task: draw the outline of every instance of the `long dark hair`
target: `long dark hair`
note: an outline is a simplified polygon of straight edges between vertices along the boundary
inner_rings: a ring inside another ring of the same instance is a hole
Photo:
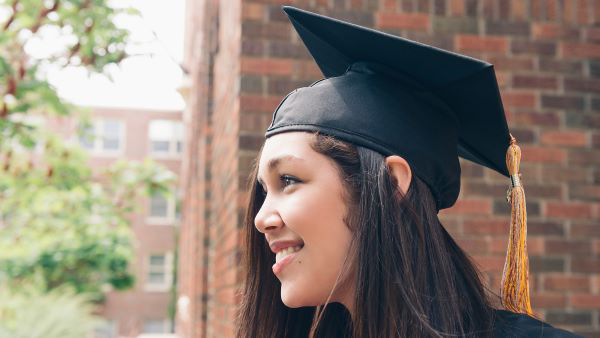
[[[254,227],[254,219],[264,200],[262,188],[256,181],[256,167],[250,178],[250,195],[244,226],[245,247],[243,260],[246,271],[237,326],[238,337],[357,337],[421,337],[492,336],[493,330],[494,312],[475,266],[440,223],[432,194],[426,184],[414,175],[405,197],[398,189],[394,178],[387,169],[384,156],[372,150],[351,144],[317,133],[311,145],[314,150],[332,159],[337,166],[345,189],[349,212],[346,222],[353,235],[348,262],[356,272],[355,308],[352,317],[344,305],[333,303],[315,307],[289,308],[281,302],[279,282],[272,272],[270,266],[274,260],[274,255],[269,249],[264,238]]]

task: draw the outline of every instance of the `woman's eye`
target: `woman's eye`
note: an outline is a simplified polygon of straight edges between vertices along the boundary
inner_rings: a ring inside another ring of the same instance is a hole
[[[298,179],[292,176],[286,175],[279,176],[282,183],[282,187],[285,189],[287,187],[295,184],[300,182]]]

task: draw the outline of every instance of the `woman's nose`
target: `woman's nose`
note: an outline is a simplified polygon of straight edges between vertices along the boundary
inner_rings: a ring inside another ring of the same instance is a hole
[[[254,223],[259,232],[264,233],[280,228],[284,224],[280,216],[277,211],[269,206],[265,201],[255,217]]]

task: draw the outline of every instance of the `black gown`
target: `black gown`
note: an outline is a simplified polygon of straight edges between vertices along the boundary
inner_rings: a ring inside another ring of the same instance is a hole
[[[582,337],[572,333],[561,329],[555,328],[548,324],[526,315],[518,314],[503,310],[496,310],[496,317],[494,334],[496,338],[513,337],[543,337],[545,338]]]

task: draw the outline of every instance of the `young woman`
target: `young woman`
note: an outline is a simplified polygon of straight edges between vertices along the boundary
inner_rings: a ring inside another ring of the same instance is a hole
[[[489,65],[479,61],[308,12],[286,7],[285,11],[327,78],[312,85],[290,93],[276,110],[253,175],[245,227],[245,257],[246,275],[238,324],[238,337],[569,337],[568,332],[554,328],[527,315],[494,308],[472,262],[446,231],[437,216],[438,210],[452,206],[458,195],[460,184],[459,155],[512,177],[513,224],[502,297],[504,305],[516,312],[531,313],[528,294],[525,237],[518,234],[524,227],[524,202],[519,181],[515,142],[509,135],[493,71]],[[508,148],[510,162],[504,163]]]

